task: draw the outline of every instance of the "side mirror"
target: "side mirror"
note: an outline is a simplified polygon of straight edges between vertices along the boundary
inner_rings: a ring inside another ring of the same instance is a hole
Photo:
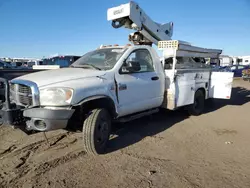
[[[137,72],[141,70],[141,67],[139,62],[137,61],[128,61],[126,64],[126,69],[130,72]]]

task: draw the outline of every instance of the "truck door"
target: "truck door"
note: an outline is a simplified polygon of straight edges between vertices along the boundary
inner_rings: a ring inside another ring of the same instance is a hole
[[[118,94],[119,106],[118,104],[119,115],[122,116],[133,113],[143,111],[148,109],[157,107],[161,105],[163,98],[163,92],[161,92],[164,80],[160,79],[153,67],[153,61],[149,51],[146,49],[139,49],[132,52],[121,67],[119,71],[115,77],[117,84],[118,90]],[[130,72],[126,67],[130,61],[136,62],[140,64],[140,70],[135,72]]]
[[[232,88],[233,78],[234,73],[232,72],[212,72],[210,77],[209,92],[209,98],[224,99],[230,99],[231,97],[231,92]]]

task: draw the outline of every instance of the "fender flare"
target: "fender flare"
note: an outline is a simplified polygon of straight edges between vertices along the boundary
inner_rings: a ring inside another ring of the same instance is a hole
[[[204,87],[200,87],[196,89],[195,92],[195,93],[199,90],[201,90],[203,93],[206,100],[207,95],[206,97],[207,94],[206,89]]]
[[[93,95],[95,96],[90,96],[86,98],[85,98],[79,102],[71,106],[80,106],[84,104],[85,103],[96,100],[101,99],[107,99],[112,105],[115,114],[119,114],[117,112],[117,108],[115,103],[112,98],[106,95]]]
[[[73,105],[74,106],[82,105],[84,103],[94,100],[104,98],[106,98],[113,101],[109,96],[103,95],[96,95],[92,96],[85,98],[79,102]]]

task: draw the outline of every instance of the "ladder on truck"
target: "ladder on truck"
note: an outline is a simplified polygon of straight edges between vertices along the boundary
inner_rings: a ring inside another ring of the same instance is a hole
[[[194,46],[190,45],[192,44],[183,43],[177,40],[172,40],[168,41],[159,41],[158,44],[158,49],[162,51],[163,51],[162,59],[164,63],[166,58],[173,57],[173,69],[175,69],[176,59],[176,57],[202,58],[213,58],[218,59],[220,55],[222,52],[222,50],[218,49],[211,49]]]

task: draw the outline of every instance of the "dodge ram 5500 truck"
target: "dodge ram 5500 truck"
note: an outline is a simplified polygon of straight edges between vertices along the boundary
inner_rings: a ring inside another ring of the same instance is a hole
[[[72,129],[76,124],[81,126],[83,137],[83,145],[88,153],[99,154],[104,152],[110,135],[112,121],[124,122],[157,112],[160,107],[173,110],[183,106],[187,106],[191,114],[198,115],[202,113],[205,99],[212,98],[222,98],[229,99],[231,94],[232,74],[227,72],[214,72],[202,62],[202,58],[218,58],[221,50],[208,49],[196,47],[186,43],[169,39],[172,34],[172,24],[161,25],[152,22],[136,3],[130,3],[108,10],[109,19],[121,24],[113,24],[116,28],[123,24],[140,30],[130,36],[130,40],[135,44],[122,46],[103,46],[82,56],[68,68],[57,69],[28,74],[14,79],[9,82],[5,79],[1,79],[5,84],[5,96],[6,100],[1,109],[1,116],[4,123],[11,124],[27,130],[44,131],[42,132],[58,129]],[[163,52],[162,60],[151,45],[150,41],[158,46]],[[143,19],[136,19],[142,15]],[[144,20],[141,26],[140,20]],[[145,28],[147,24],[147,30],[140,28]]]
[[[221,76],[211,76],[211,72],[209,68],[181,69],[176,72],[176,65],[167,64],[173,68],[166,67],[165,69],[156,52],[152,47],[145,45],[134,45],[132,46],[125,46],[105,47],[89,52],[73,63],[72,67],[38,72],[22,76],[11,80],[9,86],[6,82],[6,98],[9,98],[1,110],[3,119],[8,123],[20,126],[24,120],[27,130],[46,131],[70,128],[76,122],[82,122],[83,140],[83,144],[88,152],[98,154],[103,152],[110,135],[111,123],[114,120],[125,122],[149,114],[155,113],[159,107],[170,109],[175,109],[181,106],[190,105],[190,109],[193,114],[197,115],[201,113],[204,107],[204,100],[217,94],[219,98],[229,98],[231,89],[230,73],[224,72],[212,72]],[[171,54],[167,59],[172,58],[174,63],[181,56],[171,58]]]

